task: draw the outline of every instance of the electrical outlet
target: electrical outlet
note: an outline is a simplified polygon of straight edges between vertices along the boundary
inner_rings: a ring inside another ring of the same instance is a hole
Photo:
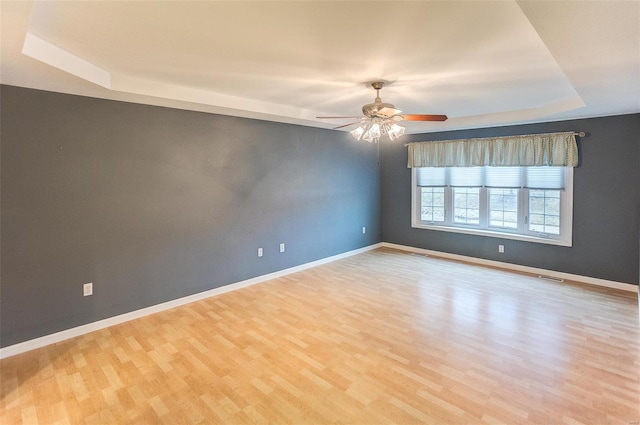
[[[363,226],[362,229],[362,234],[365,234],[366,232],[366,227]]]
[[[504,249],[504,245],[498,245],[498,251],[499,253],[503,253],[505,252]]]
[[[257,256],[260,257],[264,256],[263,255],[263,248],[259,247],[261,248],[258,248],[257,252]]]
[[[91,296],[93,293],[93,283],[89,282],[91,283],[85,283],[83,286],[83,296]]]
[[[284,243],[280,243],[279,249],[280,253],[284,253],[285,251],[285,245]]]

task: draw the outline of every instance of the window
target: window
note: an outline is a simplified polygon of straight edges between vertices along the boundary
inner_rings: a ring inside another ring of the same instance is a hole
[[[504,229],[518,229],[518,189],[489,189],[489,226]]]
[[[413,189],[412,199],[413,204],[412,227],[472,234],[567,246],[572,244],[573,167],[440,167],[436,168],[412,168]]]
[[[556,235],[560,234],[560,191],[556,190],[533,190],[529,192],[529,231],[534,231]]]
[[[445,201],[444,188],[422,187],[421,189],[421,221],[428,222],[444,222],[445,216]]]
[[[479,188],[453,188],[453,212],[454,210],[453,222],[456,223],[471,225],[480,225],[480,193]]]

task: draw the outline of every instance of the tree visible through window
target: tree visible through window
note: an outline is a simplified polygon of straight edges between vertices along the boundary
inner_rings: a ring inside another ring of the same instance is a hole
[[[480,222],[480,197],[479,188],[454,188],[454,222],[467,224],[478,225]]]
[[[529,230],[549,234],[560,235],[560,191],[556,190],[533,190],[529,192]]]
[[[510,229],[518,229],[518,189],[489,189],[489,226]]]
[[[443,222],[445,219],[445,197],[444,188],[423,187],[421,189],[422,193],[421,198],[421,220],[428,222]]]

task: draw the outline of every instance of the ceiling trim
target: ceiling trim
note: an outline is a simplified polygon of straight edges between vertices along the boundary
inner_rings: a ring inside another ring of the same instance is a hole
[[[109,89],[111,88],[111,77],[110,73],[94,65],[89,62],[62,49],[28,32],[27,32],[23,46],[22,53],[35,59],[83,79]]]

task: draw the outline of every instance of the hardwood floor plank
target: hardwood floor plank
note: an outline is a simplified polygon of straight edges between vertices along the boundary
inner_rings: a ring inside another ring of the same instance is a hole
[[[0,361],[0,424],[207,424],[332,423],[355,424],[421,423],[482,424],[632,424],[640,419],[640,331],[637,295],[613,289],[544,280],[521,274],[385,249],[379,249],[128,322]]]

